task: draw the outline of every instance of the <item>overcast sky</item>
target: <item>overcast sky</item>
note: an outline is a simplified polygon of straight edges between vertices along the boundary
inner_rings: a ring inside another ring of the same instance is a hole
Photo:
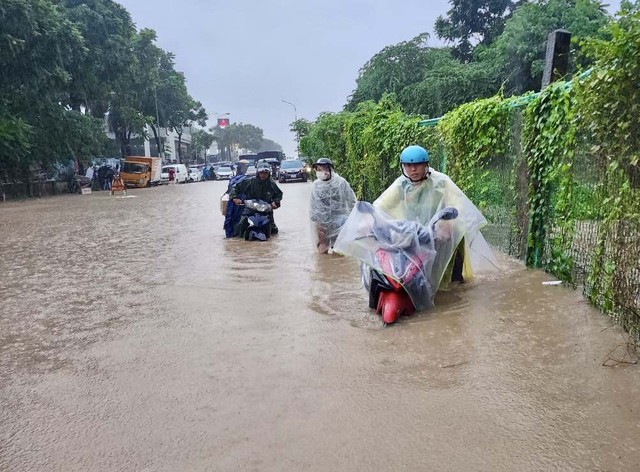
[[[430,32],[432,45],[441,44],[432,32],[435,19],[450,8],[446,0],[154,0],[118,0],[131,14],[138,28],[151,28],[157,31],[159,47],[176,54],[176,68],[186,74],[190,95],[202,102],[210,115],[209,125],[215,124],[215,114],[228,112],[232,122],[250,123],[261,127],[267,137],[280,143],[288,156],[295,156],[295,140],[288,127],[294,118],[294,108],[281,101],[286,100],[295,104],[298,117],[313,120],[321,111],[340,111],[354,88],[359,68],[385,46],[410,39],[423,32]],[[615,8],[620,4],[617,0],[608,2]]]

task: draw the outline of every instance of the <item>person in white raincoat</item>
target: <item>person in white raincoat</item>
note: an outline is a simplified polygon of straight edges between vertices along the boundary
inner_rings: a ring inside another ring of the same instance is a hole
[[[331,250],[340,231],[356,202],[355,194],[347,181],[336,172],[330,159],[326,158],[320,158],[312,165],[316,172],[317,180],[314,181],[310,199],[310,215],[312,227],[311,233],[313,242],[319,253],[325,254]]]
[[[381,221],[387,221],[396,227],[403,222],[410,222],[433,234],[432,242],[420,249],[424,252],[433,254],[423,266],[423,279],[430,284],[429,291],[409,290],[409,294],[416,309],[420,310],[432,305],[436,290],[447,287],[451,281],[463,282],[470,279],[475,271],[497,267],[492,251],[479,231],[487,223],[482,214],[449,177],[429,167],[429,154],[423,147],[414,145],[406,148],[401,152],[400,161],[403,175],[397,178],[373,203],[374,210],[381,212],[378,216]],[[342,231],[335,245],[336,252],[359,259],[372,269],[384,272],[376,255],[376,248],[381,247],[388,248],[388,244],[367,249],[363,244],[370,232],[366,223],[371,216],[364,217],[354,210]],[[455,212],[455,218],[432,220],[433,216],[442,211]],[[368,270],[363,272],[363,282],[368,285]],[[404,251],[403,245],[390,242],[397,245],[396,249]],[[428,299],[423,299],[425,293]]]

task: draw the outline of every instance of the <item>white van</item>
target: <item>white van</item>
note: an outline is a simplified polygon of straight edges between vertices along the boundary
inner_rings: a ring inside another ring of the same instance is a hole
[[[161,182],[165,184],[169,182],[169,169],[173,168],[175,172],[175,178],[177,183],[183,183],[188,181],[188,172],[186,166],[183,164],[173,164],[169,165],[162,166]]]

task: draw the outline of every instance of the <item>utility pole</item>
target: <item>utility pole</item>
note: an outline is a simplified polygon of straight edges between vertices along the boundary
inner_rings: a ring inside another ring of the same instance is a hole
[[[294,110],[294,123],[296,135],[296,157],[299,158],[300,154],[299,143],[300,139],[299,130],[297,126],[298,117],[297,116],[297,109],[294,103],[284,100],[281,101],[292,106]]]
[[[154,86],[154,93],[156,113],[156,119],[158,138],[158,154],[161,159],[162,164],[163,162],[163,149],[164,147],[162,143],[160,123],[159,120],[159,113],[157,97],[157,86]]]

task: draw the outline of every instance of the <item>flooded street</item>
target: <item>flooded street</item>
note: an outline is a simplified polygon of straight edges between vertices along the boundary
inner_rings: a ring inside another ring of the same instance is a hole
[[[284,205],[275,214],[281,233],[265,243],[224,239],[218,202],[227,182],[209,182],[129,191],[132,198],[110,197],[104,192],[0,205],[0,471],[194,471],[531,470],[631,471],[640,469],[640,376],[636,365],[601,366],[611,356],[623,355],[624,336],[575,292],[564,287],[541,285],[551,277],[500,256],[503,270],[438,296],[436,308],[385,328],[369,310],[356,263],[338,256],[318,256],[311,252],[307,207],[311,183],[281,184]]]

